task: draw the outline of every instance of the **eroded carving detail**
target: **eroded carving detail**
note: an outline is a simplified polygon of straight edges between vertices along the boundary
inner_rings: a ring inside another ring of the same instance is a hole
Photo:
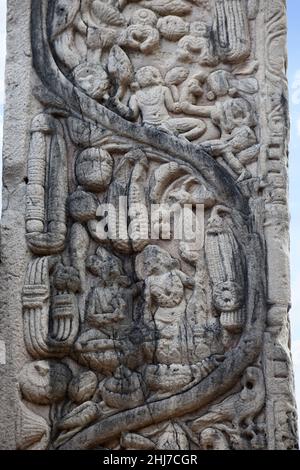
[[[284,203],[285,188],[279,176],[272,186],[262,169],[266,151],[260,128],[261,59],[257,45],[257,17],[271,15],[267,7],[259,9],[259,0],[198,0],[42,1],[32,0],[32,44],[35,70],[39,81],[35,94],[45,110],[33,120],[29,156],[26,225],[28,245],[32,253],[23,290],[24,343],[33,360],[20,371],[19,383],[23,401],[48,409],[49,422],[30,413],[21,402],[22,419],[20,448],[92,448],[100,445],[113,449],[261,449],[272,446],[265,391],[271,389],[265,374],[279,358],[262,346],[267,323],[277,315],[267,310],[265,237],[270,237],[274,228],[264,227],[265,206]],[[189,229],[196,223],[196,206],[201,204],[203,235],[199,245],[191,245],[185,235],[178,240],[175,225],[165,239],[167,209],[172,208],[174,220],[185,205],[190,205]],[[275,396],[273,409],[278,411],[275,441],[285,434],[289,447],[294,446],[291,431],[295,418],[294,406],[282,408]],[[282,149],[275,117],[277,107],[268,118],[273,137],[269,152]],[[154,233],[150,227],[148,213],[154,204]],[[281,378],[282,370],[275,367],[273,373]],[[280,64],[270,61],[270,66],[277,70]]]

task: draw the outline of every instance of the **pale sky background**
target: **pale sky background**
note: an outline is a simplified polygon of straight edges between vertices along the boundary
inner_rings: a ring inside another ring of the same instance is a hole
[[[289,58],[290,109],[291,115],[291,133],[290,156],[290,199],[291,221],[291,260],[292,282],[292,309],[291,313],[292,335],[292,343],[295,372],[297,401],[300,412],[300,151],[298,152],[300,145],[300,55],[299,51],[300,37],[300,4],[299,0],[287,0],[288,6],[289,36],[288,48]],[[6,0],[0,0],[0,146],[2,142],[2,129],[4,98],[5,39],[5,32]]]

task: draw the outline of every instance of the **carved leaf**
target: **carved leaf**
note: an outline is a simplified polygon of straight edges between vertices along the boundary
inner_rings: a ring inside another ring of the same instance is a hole
[[[73,21],[80,8],[80,0],[56,0],[55,3],[53,15],[52,30],[51,38],[53,39],[67,28]]]
[[[133,68],[130,60],[125,52],[117,45],[112,47],[109,55],[107,67],[108,73],[116,79],[121,83],[128,83],[132,80],[133,76]]]

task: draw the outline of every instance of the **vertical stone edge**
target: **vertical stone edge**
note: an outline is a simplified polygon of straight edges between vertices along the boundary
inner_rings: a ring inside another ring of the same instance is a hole
[[[289,310],[291,305],[289,227],[288,178],[289,111],[288,105],[287,62],[287,17],[285,0],[265,0],[261,4],[263,24],[261,31],[264,47],[261,52],[264,56],[262,61],[263,67],[260,110],[262,129],[261,141],[264,147],[265,160],[259,169],[266,184],[264,191],[265,207],[265,238],[267,253],[268,312],[263,351],[263,362],[266,384],[266,430],[269,450],[286,450],[296,447],[298,442],[297,425],[297,412],[295,399],[293,370],[291,354]]]
[[[1,225],[0,229],[1,239],[0,288],[0,335],[1,349],[4,353],[0,365],[0,449],[16,449],[19,397],[17,381],[18,373],[26,356],[23,339],[22,322],[22,310],[21,295],[27,259],[27,250],[25,238],[25,204],[27,164],[27,151],[29,143],[29,133],[32,104],[31,93],[31,69],[30,20],[31,0],[7,0],[7,49],[5,82],[6,86],[6,97],[4,121],[3,166],[3,203]]]

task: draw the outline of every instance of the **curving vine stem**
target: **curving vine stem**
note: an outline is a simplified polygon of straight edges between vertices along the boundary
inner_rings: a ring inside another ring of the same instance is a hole
[[[236,384],[241,377],[245,369],[254,363],[261,351],[266,317],[265,274],[265,267],[264,250],[257,234],[252,234],[249,238],[245,251],[248,262],[247,282],[248,286],[247,299],[247,324],[237,347],[228,353],[223,363],[207,377],[184,391],[167,398],[155,401],[129,410],[123,411],[112,416],[105,418],[74,436],[70,441],[63,445],[60,449],[88,449],[104,443],[112,438],[120,436],[122,432],[134,431],[176,417],[183,416],[191,412],[199,410],[227,392]]]
[[[160,131],[154,128],[137,125],[127,121],[83,93],[68,80],[59,68],[53,56],[48,39],[49,8],[54,6],[54,0],[32,0],[31,33],[32,39],[33,66],[38,76],[45,87],[64,102],[65,109],[81,119],[112,131],[119,135],[126,137],[140,143],[149,145],[195,167],[209,185],[214,186],[220,197],[238,210],[248,213],[246,201],[230,174],[220,165],[199,145],[194,145]]]
[[[123,411],[102,420],[75,435],[69,442],[59,448],[63,449],[80,449],[91,448],[102,444],[126,431],[134,431],[174,417],[182,416],[200,409],[230,390],[238,381],[247,367],[253,364],[261,351],[266,311],[265,280],[265,253],[259,234],[250,232],[244,246],[247,263],[246,295],[247,321],[244,331],[236,348],[227,353],[224,362],[206,378],[183,391],[168,398],[157,400],[135,408]],[[32,39],[33,65],[38,76],[45,87],[64,102],[65,109],[78,118],[105,128],[134,141],[167,153],[179,163],[187,163],[193,166],[210,187],[214,188],[219,198],[227,205],[247,215],[249,211],[247,201],[228,172],[222,167],[201,147],[183,141],[152,128],[136,125],[125,120],[87,96],[72,84],[64,75],[56,63],[49,45],[47,30],[48,8],[54,5],[53,0],[32,0]]]

